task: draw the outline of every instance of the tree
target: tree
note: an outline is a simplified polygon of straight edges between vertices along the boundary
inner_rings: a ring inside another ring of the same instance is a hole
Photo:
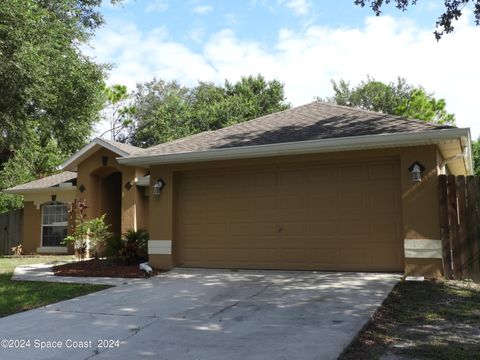
[[[146,147],[197,133],[203,131],[215,130],[231,125],[288,108],[289,104],[285,103],[283,84],[275,80],[266,81],[261,75],[245,77],[234,83],[226,81],[222,86],[207,82],[200,82],[197,86],[190,88],[185,87],[176,82],[166,82],[162,80],[154,80],[146,83],[137,85],[137,89],[134,94],[133,105],[135,109],[133,124],[129,127],[129,134],[124,140],[137,146]]]
[[[455,116],[446,111],[446,103],[444,99],[437,99],[431,94],[427,93],[424,88],[407,84],[406,80],[399,77],[396,83],[391,82],[387,84],[368,77],[366,81],[362,81],[357,87],[350,87],[350,83],[342,79],[338,83],[332,80],[333,88],[335,93],[332,98],[326,100],[335,103],[339,105],[350,106],[372,111],[401,116],[442,124],[454,124],[455,120]]]
[[[474,175],[480,176],[480,137],[476,142],[472,142],[472,154],[474,165]]]
[[[434,34],[437,40],[440,40],[444,34],[448,34],[454,31],[454,27],[452,23],[460,18],[464,9],[470,4],[473,6],[473,12],[475,19],[475,24],[480,26],[480,0],[444,0],[444,11],[438,18]],[[370,7],[377,16],[381,15],[382,11],[381,10],[383,6],[392,2],[396,3],[396,6],[399,10],[406,11],[408,7],[417,3],[417,0],[355,0],[354,4],[364,7],[366,4],[370,4]]]
[[[102,107],[104,80],[107,66],[97,64],[82,53],[81,47],[85,46],[95,30],[104,22],[98,10],[102,0],[2,0],[0,6],[0,189],[50,173],[61,160],[83,146],[90,136],[93,125],[99,118],[99,111]],[[0,211],[6,211],[21,204],[19,198],[1,194],[0,199]]]
[[[106,102],[103,112],[104,114],[104,118],[108,121],[109,129],[99,136],[101,137],[110,131],[111,136],[111,140],[116,141],[117,137],[119,137],[124,128],[131,124],[131,116],[134,114],[135,108],[128,104],[130,97],[126,86],[117,84],[110,87],[106,87],[104,91]]]

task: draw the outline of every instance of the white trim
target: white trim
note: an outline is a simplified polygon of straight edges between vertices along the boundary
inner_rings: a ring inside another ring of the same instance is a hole
[[[44,246],[37,248],[37,253],[50,253],[67,254],[68,252],[68,248],[64,246],[60,247],[47,246]]]
[[[157,254],[168,255],[172,254],[172,241],[170,240],[149,240],[148,243],[148,254]]]
[[[31,194],[40,193],[49,193],[54,194],[60,192],[76,191],[76,186],[69,186],[71,187],[65,186],[60,187],[52,186],[50,187],[31,189],[13,189],[15,190],[9,189],[3,190],[2,192],[14,194],[20,194],[33,193]]]
[[[442,240],[422,239],[404,239],[405,258],[435,258],[442,259]]]
[[[249,158],[315,153],[326,152],[345,151],[412,146],[437,144],[442,140],[458,138],[462,141],[468,143],[470,138],[470,130],[465,128],[432,130],[420,132],[405,132],[401,133],[357,136],[282,143],[273,144],[214,149],[210,150],[178,153],[161,155],[133,155],[117,159],[118,163],[129,165],[148,165],[193,162],[204,161]],[[466,167],[470,173],[469,163],[465,162]]]
[[[88,155],[91,152],[95,150],[95,147],[103,147],[113,152],[118,155],[122,156],[126,156],[130,155],[130,154],[122,150],[107,142],[100,138],[95,138],[88,144],[81,149],[59,166],[59,169],[63,170],[67,170],[71,168],[76,168],[81,159],[84,155]]]

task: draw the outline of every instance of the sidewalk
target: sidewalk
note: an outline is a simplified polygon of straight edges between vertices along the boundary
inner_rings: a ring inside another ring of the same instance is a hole
[[[17,266],[11,279],[15,281],[36,281],[47,282],[70,283],[87,284],[110,285],[115,286],[144,281],[146,279],[136,278],[122,278],[100,277],[91,277],[55,276],[53,272],[53,264],[34,264],[32,265],[25,265]]]

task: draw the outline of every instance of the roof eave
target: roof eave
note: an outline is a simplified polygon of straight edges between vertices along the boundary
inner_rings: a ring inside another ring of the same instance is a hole
[[[135,165],[144,166],[179,163],[195,162],[249,158],[329,152],[360,150],[437,144],[440,140],[459,138],[470,144],[470,130],[466,128],[453,128],[451,129],[442,129],[419,132],[408,132],[389,134],[370,135],[313,140],[294,142],[215,149],[211,150],[160,155],[132,156],[116,159],[119,163],[127,165]],[[471,164],[471,159],[466,159],[465,165]]]
[[[34,193],[57,192],[61,192],[76,191],[76,186],[72,186],[70,187],[48,187],[44,188],[28,189],[7,189],[2,191],[2,192],[10,194],[15,194],[20,195],[30,193],[28,194]]]

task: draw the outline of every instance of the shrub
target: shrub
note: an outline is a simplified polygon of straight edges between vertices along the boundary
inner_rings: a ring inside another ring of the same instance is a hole
[[[147,231],[143,229],[135,230],[132,229],[123,234],[122,245],[120,252],[120,258],[128,262],[136,262],[140,260],[147,260],[148,256],[148,245],[149,235]]]

